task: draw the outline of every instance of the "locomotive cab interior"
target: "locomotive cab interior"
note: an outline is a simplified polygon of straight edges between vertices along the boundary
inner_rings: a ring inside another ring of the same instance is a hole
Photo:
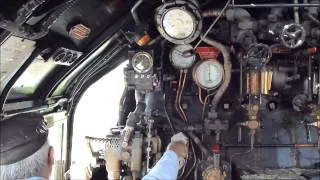
[[[74,147],[75,139],[76,109],[84,94],[92,85],[116,70],[122,78],[110,78],[102,91],[109,93],[117,87],[119,98],[111,101],[118,107],[109,107],[110,99],[96,98],[97,106],[104,109],[105,117],[87,122],[91,132],[103,124],[110,126],[103,136],[86,136],[87,128],[80,129],[85,136],[79,140],[86,143],[87,156],[91,158],[84,173],[87,179],[110,179],[119,180],[140,179],[147,174],[161,157],[174,134],[182,131],[188,138],[188,158],[178,174],[178,179],[230,180],[303,179],[320,179],[320,0],[117,0],[61,0],[57,1],[41,0],[3,1],[0,7],[0,68],[1,72],[0,97],[1,120],[23,113],[37,112],[43,115],[52,132],[57,149],[54,179],[72,179],[72,152],[77,151]],[[110,120],[109,111],[116,112],[117,116]],[[87,106],[88,111],[93,110],[95,106]]]

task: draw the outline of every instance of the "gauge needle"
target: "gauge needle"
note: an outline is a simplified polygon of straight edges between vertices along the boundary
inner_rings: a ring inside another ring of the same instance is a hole
[[[208,81],[211,82],[211,75],[210,64],[209,66],[209,70],[208,68],[209,72],[208,73],[209,77]]]

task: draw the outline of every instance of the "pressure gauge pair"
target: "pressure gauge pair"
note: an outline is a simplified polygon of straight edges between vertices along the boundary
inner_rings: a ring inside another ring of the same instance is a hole
[[[197,85],[203,89],[209,90],[213,90],[220,86],[223,81],[224,77],[224,70],[220,62],[214,59],[210,59],[206,60],[203,60],[197,63],[193,69],[192,75],[194,80]],[[196,60],[196,55],[193,51],[193,47],[188,44],[184,44],[186,45],[177,45],[173,47],[170,53],[170,59],[173,66],[178,69],[182,70],[191,68]]]

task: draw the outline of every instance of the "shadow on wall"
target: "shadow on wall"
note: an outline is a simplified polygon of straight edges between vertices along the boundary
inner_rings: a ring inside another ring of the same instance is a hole
[[[111,127],[115,127],[118,120],[118,111],[120,98],[122,94],[125,85],[124,82],[123,68],[126,66],[127,62],[124,62],[115,69],[100,79],[95,83],[89,87],[80,100],[75,113],[73,131],[72,160],[73,164],[71,168],[71,179],[84,179],[85,173],[85,167],[88,166],[91,160],[88,155],[88,150],[85,139],[85,136],[101,137],[105,137],[109,131]]]

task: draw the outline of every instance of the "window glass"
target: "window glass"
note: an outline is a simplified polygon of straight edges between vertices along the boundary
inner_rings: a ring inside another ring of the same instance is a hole
[[[17,37],[13,36],[10,36],[0,47],[0,87],[1,91],[12,76],[23,63],[29,56],[34,49],[35,42]]]
[[[88,150],[85,138],[85,136],[100,137],[105,137],[108,133],[110,128],[115,127],[118,121],[119,109],[119,102],[125,86],[124,79],[123,69],[128,62],[124,62],[115,69],[98,80],[98,81],[91,85],[83,95],[78,104],[75,112],[73,128],[72,161],[73,163],[70,174],[72,179],[84,179],[86,167],[93,161]],[[99,144],[92,144],[93,151],[99,149]]]
[[[51,62],[45,62],[39,55],[34,61],[25,71],[19,78],[15,83],[9,95],[9,99],[13,99],[23,97],[27,97],[33,94],[42,81],[46,78],[48,74],[50,74],[53,69],[57,66],[55,63]]]

